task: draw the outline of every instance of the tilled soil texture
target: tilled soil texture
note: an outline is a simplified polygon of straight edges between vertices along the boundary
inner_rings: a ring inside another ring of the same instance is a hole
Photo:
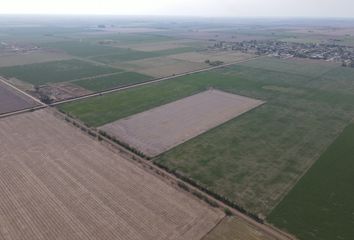
[[[175,188],[131,162],[116,154],[101,144],[57,118],[47,109],[5,118],[0,120],[0,220],[0,239],[23,240],[43,240],[54,239],[77,240],[167,240],[200,240],[223,216],[223,212],[213,209],[181,190]]]
[[[32,94],[38,98],[42,96],[47,96],[53,102],[65,100],[90,94],[93,92],[86,89],[71,83],[63,82],[65,83],[60,83],[49,85],[44,85],[40,87],[39,87],[38,91]]]
[[[249,98],[216,90],[208,90],[201,93],[152,109],[100,127],[100,129],[115,137],[120,141],[142,152],[146,155],[152,157],[156,156],[192,138],[242,114],[264,103],[263,101]]]
[[[0,114],[2,114],[21,110],[37,106],[39,104],[36,102],[32,99],[13,89],[0,81]]]

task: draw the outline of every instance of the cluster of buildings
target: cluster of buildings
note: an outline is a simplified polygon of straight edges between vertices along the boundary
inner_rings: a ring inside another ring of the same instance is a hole
[[[24,44],[12,42],[8,42],[2,41],[0,43],[0,52],[3,53],[25,53],[38,50],[39,48],[39,47],[32,44]]]
[[[251,41],[233,42],[218,42],[208,48],[212,50],[235,51],[240,51],[246,53],[253,53],[259,55],[266,55],[273,56],[281,58],[293,58],[291,57],[305,58],[323,60],[337,62],[341,62],[343,66],[350,67],[354,67],[354,47],[335,45],[337,44],[326,44],[304,43],[296,43],[279,41],[271,40],[262,41],[256,40]]]

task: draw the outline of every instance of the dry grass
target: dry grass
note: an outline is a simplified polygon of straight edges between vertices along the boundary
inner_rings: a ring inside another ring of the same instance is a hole
[[[100,127],[100,129],[115,137],[120,141],[125,143],[139,150],[148,156],[156,156],[190,139],[248,111],[262,104],[262,101],[249,98],[216,90],[210,90],[152,109]]]
[[[88,240],[160,240],[164,239],[183,240],[187,239],[194,240],[202,238],[219,220],[224,215],[218,210],[212,209],[183,192],[176,189],[129,161],[114,153],[102,145],[55,117],[45,109],[0,120],[0,133],[1,137],[0,154],[0,239],[9,240],[41,240],[54,239],[77,240],[83,239]]]

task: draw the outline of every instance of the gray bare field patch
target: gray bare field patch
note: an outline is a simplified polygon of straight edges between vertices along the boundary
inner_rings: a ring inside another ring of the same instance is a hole
[[[21,110],[28,108],[34,107],[38,105],[35,101],[19,92],[14,89],[13,89],[0,81],[0,114]]]
[[[170,58],[187,61],[192,62],[200,63],[204,63],[206,60],[213,61],[221,61],[225,63],[231,63],[233,62],[246,60],[255,57],[254,55],[244,53],[234,52],[229,53],[227,52],[189,52],[187,53],[183,53],[169,56]]]
[[[263,101],[253,99],[217,90],[209,90],[144,112],[101,126],[100,129],[115,137],[120,141],[125,143],[151,157],[156,156],[192,138],[242,114],[264,103]]]
[[[120,47],[130,48],[135,50],[142,51],[149,51],[147,52],[154,51],[158,51],[170,49],[174,49],[183,47],[187,47],[188,46],[183,44],[193,43],[193,41],[191,40],[175,40],[173,41],[168,41],[152,43],[135,44],[121,45]]]
[[[9,55],[0,55],[0,67],[4,67],[22,65],[30,64],[47,62],[51,61],[55,61],[66,60],[71,58],[73,58],[68,55],[64,53],[57,52],[51,51],[44,51],[40,50],[42,51],[38,51],[26,53],[20,53]]]
[[[224,215],[220,210],[212,208],[181,190],[173,187],[161,179],[110,150],[105,146],[91,138],[57,118],[48,110],[38,111],[0,119],[0,224],[0,239],[25,240],[53,239],[79,240],[199,240],[212,229]]]
[[[175,59],[167,57],[158,57],[154,58],[151,58],[133,61],[128,62],[116,65],[119,68],[144,74],[151,76],[158,77],[162,77],[171,76],[174,74],[179,74],[188,72],[198,70],[209,67],[210,66],[204,63],[192,62],[184,60]]]

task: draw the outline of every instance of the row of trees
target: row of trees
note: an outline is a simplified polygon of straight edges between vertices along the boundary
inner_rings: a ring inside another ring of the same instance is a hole
[[[220,195],[221,194],[216,193],[208,188],[201,185],[194,180],[187,177],[175,170],[172,170],[165,166],[157,162],[154,162],[154,164],[168,172],[175,175],[177,177],[185,182],[186,182],[200,190],[204,192],[218,200],[229,206],[250,217],[256,221],[263,224],[265,220],[256,214],[250,211],[245,209],[245,208],[224,196]],[[184,186],[181,184],[178,185],[183,189],[187,190],[187,185]],[[208,197],[202,196],[204,197],[200,197],[201,199],[206,200],[204,199]],[[195,194],[192,192],[195,196],[199,197],[199,195],[201,194]],[[230,212],[225,213],[229,215]],[[209,203],[210,204],[208,200],[207,203]],[[212,206],[215,204],[211,204]],[[208,199],[211,201],[213,200]],[[215,207],[217,206],[216,204]]]
[[[216,208],[220,207],[219,204],[205,195],[197,191],[191,190],[188,185],[184,183],[186,182],[209,195],[229,206],[233,208],[250,217],[260,223],[264,223],[264,220],[257,215],[247,210],[238,204],[231,200],[223,196],[216,193],[208,188],[201,185],[194,180],[187,177],[175,170],[172,170],[165,166],[157,162],[154,162],[154,166],[155,165],[164,170],[174,175],[180,179],[184,182],[178,182],[178,186],[184,190],[190,192],[197,197],[207,203],[211,206]],[[75,126],[86,132],[90,135],[94,137],[98,137],[99,140],[102,140],[102,136],[124,147],[130,151],[143,158],[150,160],[145,154],[133,148],[128,145],[121,142],[114,137],[101,130],[100,130],[98,135],[90,130],[87,126],[81,125],[74,120],[70,120],[70,116],[63,118],[68,122],[72,123]],[[232,215],[232,212],[227,208],[225,208],[224,211],[226,215]]]

